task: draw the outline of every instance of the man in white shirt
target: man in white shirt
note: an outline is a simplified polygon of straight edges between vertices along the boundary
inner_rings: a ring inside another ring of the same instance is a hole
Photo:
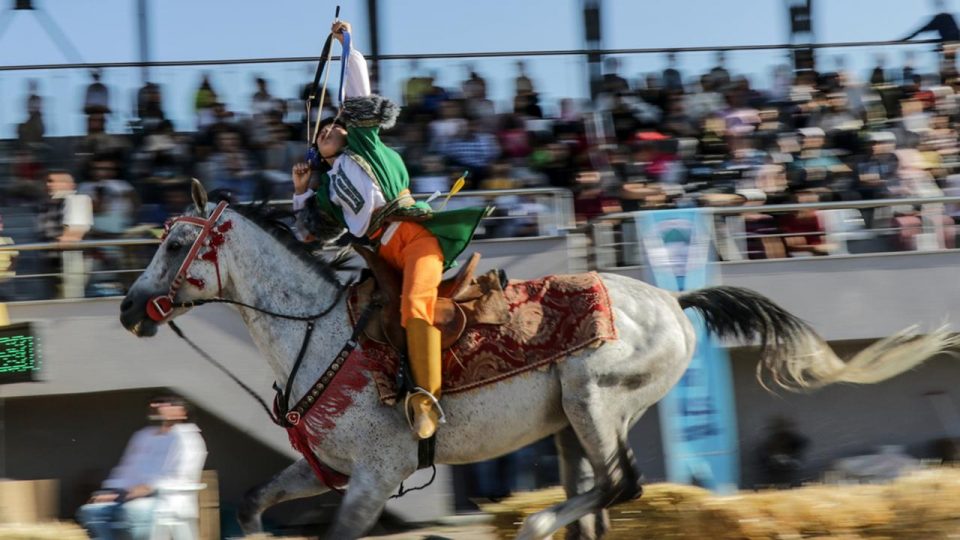
[[[151,401],[149,418],[154,424],[138,431],[131,439],[120,461],[103,484],[103,489],[94,493],[88,503],[79,509],[77,519],[94,539],[127,538],[137,540],[149,538],[155,513],[159,509],[184,519],[196,519],[198,512],[197,492],[188,490],[199,483],[207,453],[204,441],[197,426],[189,422],[186,402],[179,397],[169,396]]]
[[[47,179],[48,198],[41,211],[39,218],[40,234],[45,241],[66,244],[75,243],[82,240],[93,224],[92,202],[89,196],[77,193],[73,177],[67,171],[49,171]],[[83,252],[78,250],[65,250],[61,251],[49,251],[44,260],[45,272],[54,276],[47,279],[50,292],[55,294],[59,284],[62,297],[71,298],[82,297],[84,292],[84,267]],[[62,274],[62,282],[57,274]]]

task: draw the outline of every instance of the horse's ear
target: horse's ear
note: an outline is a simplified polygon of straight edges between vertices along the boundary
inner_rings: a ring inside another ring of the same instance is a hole
[[[202,184],[196,178],[192,178],[192,198],[198,212],[201,217],[205,217],[208,198],[206,191]]]

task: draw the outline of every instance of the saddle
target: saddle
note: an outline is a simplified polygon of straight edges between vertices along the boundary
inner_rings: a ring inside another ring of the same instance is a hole
[[[434,325],[441,331],[441,349],[446,350],[455,345],[467,329],[479,324],[502,325],[509,321],[509,306],[504,295],[505,277],[502,270],[494,270],[479,276],[473,276],[481,256],[475,252],[453,277],[442,281],[438,289],[438,298],[435,310]],[[372,277],[354,286],[349,303],[354,320],[373,302],[374,309],[363,332],[367,338],[379,343],[387,344],[404,355],[406,351],[406,333],[401,325],[400,304],[402,285],[401,273],[393,269],[373,250],[364,246],[355,245],[354,249],[365,261]]]

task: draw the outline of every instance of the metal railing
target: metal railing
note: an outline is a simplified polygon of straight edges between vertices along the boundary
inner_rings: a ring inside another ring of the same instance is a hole
[[[0,255],[15,256],[31,264],[22,265],[34,271],[24,271],[15,261],[12,273],[2,284],[0,292],[9,300],[31,300],[55,298],[76,298],[122,294],[143,270],[153,254],[153,247],[161,242],[155,238],[92,239],[68,243],[52,242],[38,242],[0,245]],[[450,199],[446,209],[477,205],[491,205],[496,207],[494,213],[483,220],[478,230],[478,239],[548,237],[562,236],[575,226],[572,195],[568,190],[551,188],[459,192]],[[290,206],[291,200],[270,201],[270,205]],[[427,199],[428,195],[417,194],[414,198]]]
[[[713,242],[720,262],[751,261],[816,256],[833,256],[955,249],[957,233],[954,223],[960,215],[960,197],[914,198],[818,203],[709,208],[713,218]],[[641,239],[635,224],[635,213],[616,213],[599,217],[591,223],[595,266],[600,269],[612,269],[645,265]]]
[[[820,49],[907,46],[940,43],[931,39],[906,41],[892,40],[852,42],[761,44],[719,46],[701,46],[654,48],[581,49],[493,51],[478,51],[443,53],[416,53],[367,55],[368,59],[380,61],[465,59],[560,56],[627,55],[675,53],[693,53],[723,51],[763,51],[790,50],[802,48]],[[59,70],[66,69],[164,67],[207,66],[228,65],[315,62],[318,58],[313,56],[291,57],[212,59],[139,62],[120,62],[53,64],[29,64],[0,66],[0,71]],[[333,61],[339,61],[339,56],[333,56]]]

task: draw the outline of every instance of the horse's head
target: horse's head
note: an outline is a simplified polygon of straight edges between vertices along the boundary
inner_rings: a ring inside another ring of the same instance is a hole
[[[158,326],[189,310],[181,304],[218,296],[227,283],[228,273],[219,260],[218,251],[224,245],[225,235],[233,224],[222,215],[226,204],[208,205],[207,194],[200,183],[194,179],[192,189],[193,205],[184,215],[169,221],[164,239],[147,268],[131,287],[121,305],[120,320],[124,327],[139,337],[156,335]]]

